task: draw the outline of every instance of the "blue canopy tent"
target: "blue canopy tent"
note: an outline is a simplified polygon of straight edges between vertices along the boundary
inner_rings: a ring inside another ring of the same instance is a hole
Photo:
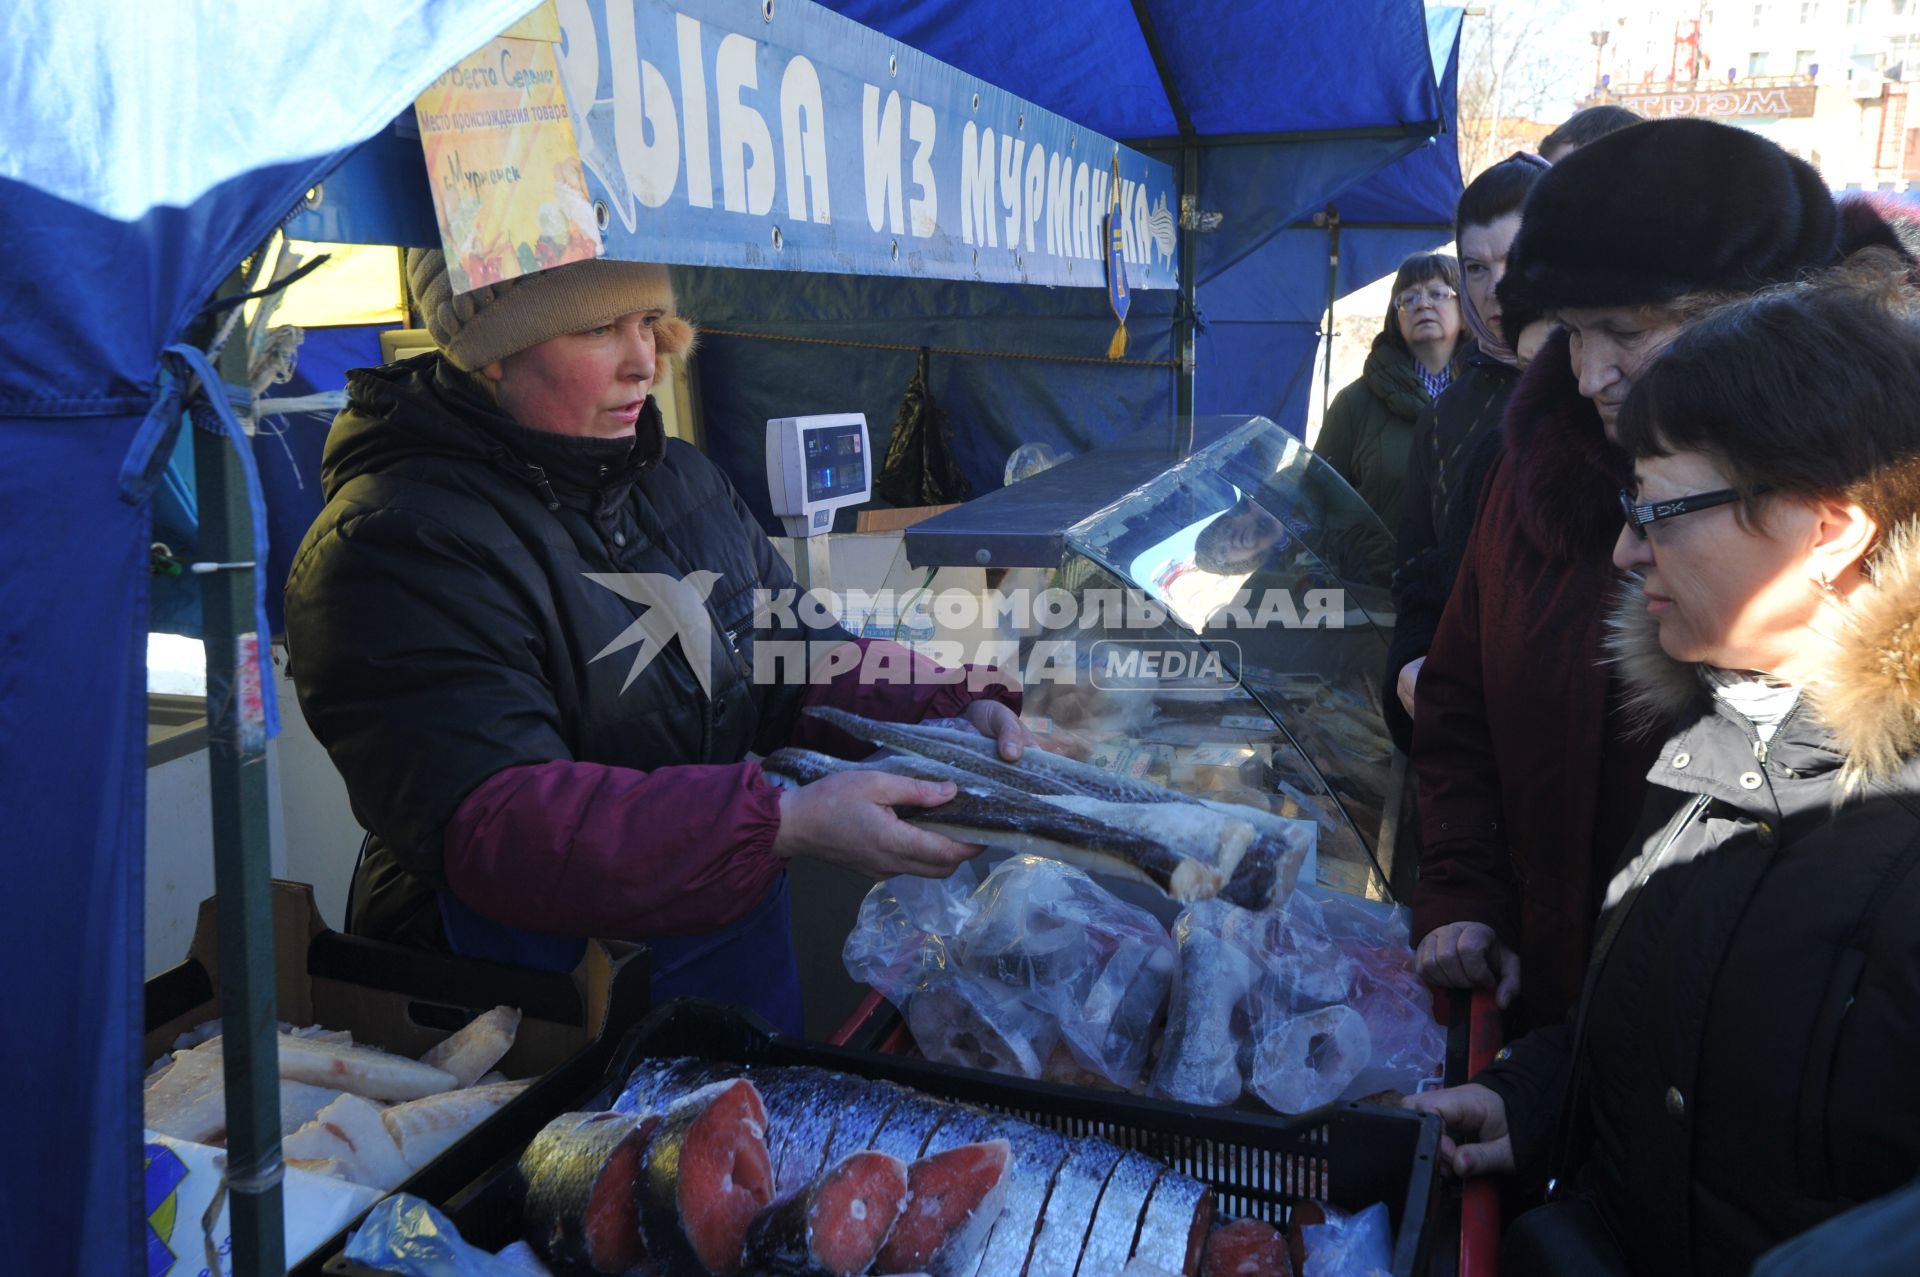
[[[0,56],[6,134],[0,144],[0,424],[0,531],[10,554],[0,596],[0,807],[14,880],[0,905],[0,936],[12,980],[0,1022],[14,1046],[0,1070],[19,1156],[0,1175],[0,1268],[39,1274],[128,1272],[148,1248],[139,1141],[140,968],[144,853],[144,657],[154,479],[185,411],[212,453],[227,415],[211,367],[167,348],[210,329],[201,311],[246,256],[361,143],[379,133],[436,75],[518,17],[528,0],[288,0],[236,18],[225,5],[97,4],[10,12]],[[1010,0],[953,0],[907,5],[838,3],[841,12],[1112,137],[1152,143],[1197,178],[1200,209],[1226,209],[1219,234],[1194,236],[1187,276],[1200,282],[1200,320],[1218,288],[1219,320],[1202,332],[1198,409],[1288,412],[1300,374],[1260,325],[1309,322],[1321,297],[1289,273],[1286,252],[1302,218],[1428,145],[1451,117],[1450,79],[1436,78],[1426,19],[1417,0],[1294,1],[1266,6],[1103,0],[1044,14]],[[777,322],[917,345],[962,344],[966,332],[990,329],[996,350],[1098,355],[1110,326],[1103,292],[831,278],[800,289],[752,272],[706,272],[684,283],[689,311],[715,328]],[[1075,420],[1076,404],[1098,395],[1120,406],[1087,428],[1166,416],[1183,395],[1171,370],[1049,366],[1025,377],[982,359],[939,393],[984,421]],[[796,412],[831,388],[819,356],[714,337],[704,358],[709,417],[757,422],[769,401]],[[1442,226],[1455,191],[1425,169],[1379,190],[1377,219],[1395,226]],[[1173,293],[1137,293],[1133,357],[1164,361],[1175,353]],[[719,454],[753,495],[757,448],[728,433]],[[868,414],[885,421],[906,370],[874,369]],[[1001,438],[962,457],[979,488],[997,482]],[[239,574],[248,618],[264,612],[265,573]],[[1275,285],[1228,288],[1254,267]],[[270,680],[259,722],[272,725]]]
[[[957,457],[975,496],[998,486],[1009,451],[1029,440],[1079,452],[1173,413],[1261,413],[1300,433],[1322,318],[1328,308],[1332,232],[1310,220],[1332,203],[1340,212],[1338,295],[1391,271],[1405,255],[1448,241],[1461,181],[1453,135],[1460,10],[1391,0],[1245,5],[1105,0],[1051,13],[1036,27],[1009,15],[1017,6],[956,1],[903,6],[878,0],[825,0],[829,7],[1197,177],[1197,211],[1215,227],[1186,235],[1197,322],[1191,402],[1175,369],[1181,296],[1165,290],[1134,293],[1127,368],[1101,365],[1113,323],[1101,291],[841,277],[790,277],[771,288],[757,271],[690,271],[676,280],[685,309],[706,327],[700,364],[708,449],[762,516],[767,517],[760,422],[793,413],[863,410],[877,435],[892,418],[921,346],[989,352],[984,358],[932,357],[934,394],[954,420]],[[847,344],[839,351],[777,339],[795,336]]]
[[[517,17],[525,0],[474,0],[453,4],[289,0],[239,19],[224,5],[163,6],[106,0],[82,7],[15,7],[0,46],[0,298],[0,538],[11,566],[0,581],[0,803],[12,882],[0,899],[0,933],[9,979],[0,1028],[15,1045],[0,1068],[15,1156],[0,1173],[0,1268],[41,1274],[129,1272],[147,1253],[139,1131],[145,761],[145,680],[150,484],[140,472],[122,477],[162,389],[161,350],[181,337],[221,282],[344,154],[406,107],[437,73]]]

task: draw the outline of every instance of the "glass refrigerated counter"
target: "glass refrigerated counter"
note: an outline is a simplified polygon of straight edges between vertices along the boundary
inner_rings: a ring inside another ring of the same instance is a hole
[[[1051,748],[1172,788],[1317,822],[1317,878],[1325,886],[1375,898],[1389,897],[1399,792],[1380,702],[1390,630],[1393,536],[1344,480],[1292,436],[1264,417],[1201,418],[1151,429],[1035,475],[908,529],[874,608],[848,616],[857,631],[926,644],[942,663],[989,661],[1018,669],[1026,690],[1026,716]],[[954,605],[954,590],[981,596],[972,606]]]

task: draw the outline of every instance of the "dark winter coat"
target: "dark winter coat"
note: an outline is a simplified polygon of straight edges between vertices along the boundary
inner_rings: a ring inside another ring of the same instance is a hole
[[[1396,621],[1389,652],[1383,699],[1388,725],[1400,750],[1411,749],[1412,721],[1400,704],[1396,686],[1401,669],[1427,653],[1457,575],[1490,472],[1500,452],[1500,422],[1520,371],[1479,352],[1476,346],[1449,387],[1422,412],[1416,423],[1407,466],[1393,587]]]
[[[287,587],[288,642],[302,710],[343,777],[356,815],[374,841],[356,888],[356,931],[431,945],[442,941],[436,891],[489,920],[539,935],[636,937],[707,932],[736,922],[762,903],[780,880],[778,793],[744,757],[825,730],[796,718],[807,699],[830,700],[890,719],[956,712],[972,695],[963,686],[859,687],[755,678],[755,649],[775,641],[844,640],[837,628],[811,634],[775,610],[756,615],[756,597],[790,589],[792,575],[724,476],[695,447],[666,437],[650,400],[633,439],[595,440],[526,429],[507,418],[468,376],[431,355],[351,374],[348,405],[328,437],[321,480],[328,503],[298,550]],[[650,638],[635,621],[664,611],[627,573],[705,585],[707,690],[683,646],[684,618]]]
[[[1421,823],[1420,878],[1412,897],[1414,941],[1446,922],[1477,921],[1490,925],[1521,956],[1522,1006],[1533,1024],[1558,1023],[1578,998],[1603,886],[1639,814],[1652,745],[1628,732],[1616,708],[1620,689],[1600,660],[1605,607],[1617,577],[1610,555],[1621,525],[1617,494],[1626,466],[1570,372],[1565,334],[1557,334],[1529,367],[1511,395],[1503,426],[1504,440],[1454,588],[1417,685],[1412,760],[1417,776]]]
[[[1504,1095],[1517,1158],[1591,1197],[1637,1273],[1743,1274],[1768,1246],[1910,1181],[1920,1169],[1920,791],[1920,685],[1906,675],[1920,660],[1912,618],[1920,607],[1920,556],[1910,542],[1877,570],[1878,596],[1862,605],[1830,692],[1807,692],[1764,747],[1751,723],[1710,696],[1694,668],[1666,658],[1637,591],[1625,601],[1615,642],[1639,706],[1680,723],[1654,762],[1642,831],[1612,883],[1580,1026],[1531,1034],[1479,1079]]]
[[[1314,453],[1331,464],[1367,502],[1389,529],[1398,527],[1407,475],[1408,457],[1417,416],[1432,402],[1414,367],[1413,356],[1381,334],[1375,338],[1361,377],[1338,393],[1325,411]]]

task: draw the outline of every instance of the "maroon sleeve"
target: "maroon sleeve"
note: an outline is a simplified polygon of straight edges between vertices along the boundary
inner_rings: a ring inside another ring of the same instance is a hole
[[[508,768],[493,775],[467,796],[447,826],[443,852],[449,886],[464,903],[496,922],[548,934],[621,938],[698,933],[724,927],[762,902],[784,866],[772,849],[780,824],[779,791],[765,780],[757,763],[675,766],[647,772],[592,763],[558,761]]]
[[[956,716],[977,699],[996,700],[1019,713],[1024,699],[1014,676],[994,668],[972,665],[946,668],[890,639],[854,639],[861,658],[825,681],[810,685],[801,700],[802,713],[794,725],[789,744],[856,759],[873,748],[803,713],[811,705],[830,706],[876,720],[906,722]]]
[[[1421,836],[1420,869],[1411,902],[1413,944],[1441,925],[1465,921],[1485,922],[1509,947],[1518,945],[1518,900],[1502,820],[1500,777],[1485,703],[1480,628],[1487,514],[1499,497],[1492,491],[1465,549],[1462,566],[1416,684],[1411,761],[1417,776]]]

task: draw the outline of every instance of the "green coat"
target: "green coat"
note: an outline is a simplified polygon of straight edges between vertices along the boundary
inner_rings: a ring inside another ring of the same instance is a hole
[[[1390,529],[1398,528],[1416,417],[1431,401],[1417,373],[1412,355],[1391,344],[1383,333],[1375,338],[1362,377],[1341,390],[1325,412],[1315,451],[1347,480]]]

